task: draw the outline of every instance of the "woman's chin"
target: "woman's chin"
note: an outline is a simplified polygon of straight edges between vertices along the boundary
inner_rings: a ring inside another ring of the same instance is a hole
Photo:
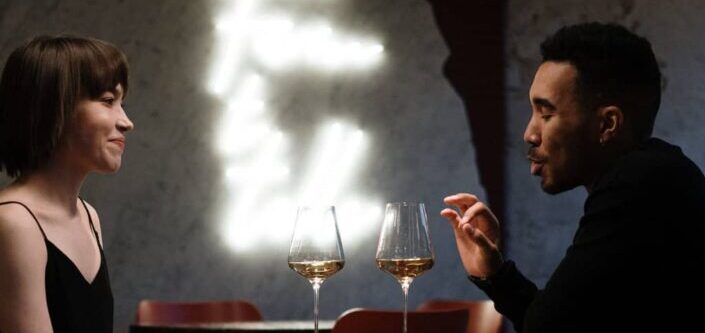
[[[94,171],[101,174],[114,174],[118,172],[121,166],[121,161],[116,161],[118,162],[115,162],[97,169],[97,170]]]

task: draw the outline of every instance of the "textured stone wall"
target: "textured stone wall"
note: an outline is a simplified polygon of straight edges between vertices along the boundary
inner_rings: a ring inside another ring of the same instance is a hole
[[[213,19],[222,1],[95,1],[5,0],[0,3],[0,56],[3,60],[21,41],[38,34],[76,33],[112,41],[127,53],[131,66],[131,88],[126,107],[137,128],[129,137],[122,171],[115,175],[91,175],[82,193],[100,212],[116,303],[115,332],[126,332],[137,302],[144,297],[181,300],[243,298],[258,304],[267,319],[302,319],[311,317],[311,287],[286,267],[287,243],[264,247],[245,253],[234,252],[222,242],[217,204],[222,201],[222,161],[213,149],[213,132],[224,108],[204,87],[215,46]],[[333,8],[325,1],[309,0],[300,2],[299,9],[327,17],[344,31],[374,33],[385,47],[385,60],[377,69],[358,75],[321,75],[293,71],[276,79],[274,103],[278,125],[298,140],[293,154],[304,153],[312,120],[338,115],[349,119],[373,137],[372,154],[355,183],[381,200],[421,200],[427,202],[437,261],[436,268],[413,284],[410,297],[411,308],[428,298],[484,298],[463,276],[450,232],[438,215],[443,194],[466,190],[485,195],[478,183],[464,112],[460,101],[439,73],[447,53],[425,1],[340,0]],[[698,1],[607,1],[541,1],[509,0],[506,15],[506,92],[508,125],[507,208],[504,224],[506,252],[530,278],[542,286],[560,260],[575,231],[585,195],[583,188],[553,197],[542,193],[536,180],[529,175],[522,135],[529,116],[528,89],[539,60],[538,43],[561,25],[593,20],[618,22],[651,39],[665,77],[664,96],[654,135],[679,145],[700,166],[705,167],[705,153],[700,142],[705,131],[703,70],[705,66],[704,20],[705,3]],[[373,266],[377,235],[375,230],[356,243],[345,244],[348,263],[343,271],[324,285],[321,296],[321,317],[332,319],[349,307],[400,307],[402,295],[396,283]]]
[[[214,148],[213,136],[224,106],[205,89],[215,46],[214,17],[225,2],[155,0],[95,1],[5,0],[0,3],[0,57],[4,60],[19,43],[37,34],[71,33],[96,37],[113,42],[125,51],[131,64],[131,83],[126,110],[137,128],[128,135],[123,167],[117,175],[91,175],[83,187],[83,194],[100,212],[115,301],[115,332],[126,332],[140,298],[187,300],[243,298],[254,302],[268,319],[312,319],[313,294],[310,285],[286,266],[288,241],[260,246],[243,253],[235,252],[222,241],[219,205],[224,199],[222,160]],[[323,17],[347,34],[373,35],[386,48],[381,65],[361,73],[321,74],[303,69],[272,77],[268,102],[276,112],[274,122],[292,138],[291,156],[306,154],[314,124],[323,118],[344,118],[366,132],[371,141],[368,159],[353,183],[364,193],[374,195],[381,207],[385,201],[414,200],[426,202],[437,261],[432,271],[417,280],[411,288],[410,308],[429,298],[479,298],[484,296],[467,282],[459,263],[450,230],[438,214],[445,194],[466,190],[484,193],[478,184],[470,138],[462,104],[440,73],[447,51],[435,26],[429,5],[421,0],[272,1],[313,16]],[[324,285],[321,291],[321,318],[333,319],[350,307],[402,308],[402,292],[395,280],[377,269],[374,262],[378,224],[355,243],[344,243],[347,259],[344,270]],[[290,216],[284,216],[288,225],[294,224]]]

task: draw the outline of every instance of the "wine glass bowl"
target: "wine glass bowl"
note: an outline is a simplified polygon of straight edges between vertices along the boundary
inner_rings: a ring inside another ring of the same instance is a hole
[[[314,207],[302,206],[298,210],[288,258],[288,264],[290,268],[308,280],[314,289],[314,332],[318,333],[318,310],[319,290],[324,281],[342,269],[345,262],[343,249],[337,225],[335,210],[333,206]]]
[[[312,261],[294,262],[290,261],[289,264],[290,268],[310,281],[317,281],[321,283],[326,279],[336,273],[344,267],[344,261],[340,260],[324,260],[322,261]]]
[[[434,261],[432,257],[427,257],[425,258],[395,259],[377,259],[378,268],[391,274],[401,283],[411,283],[414,279],[433,267]]]
[[[407,332],[407,315],[408,291],[414,279],[432,268],[434,263],[434,257],[429,235],[426,211],[423,203],[401,202],[387,203],[382,228],[380,234],[376,256],[376,260],[378,268],[392,275],[400,283],[404,296],[404,314],[403,333]]]

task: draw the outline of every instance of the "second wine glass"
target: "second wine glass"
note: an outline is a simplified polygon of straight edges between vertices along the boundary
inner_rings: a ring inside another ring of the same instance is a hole
[[[388,203],[386,206],[384,219],[379,239],[376,258],[378,268],[394,276],[401,285],[404,296],[403,332],[407,333],[407,308],[409,287],[415,278],[432,268],[434,261],[434,257],[429,235],[426,211],[423,203],[398,202],[396,203]]]
[[[289,267],[308,280],[312,285],[314,293],[314,332],[318,333],[318,315],[319,291],[320,287],[325,280],[342,269],[345,262],[343,248],[341,243],[337,225],[335,210],[333,206],[323,207],[299,207],[289,253],[288,262]]]

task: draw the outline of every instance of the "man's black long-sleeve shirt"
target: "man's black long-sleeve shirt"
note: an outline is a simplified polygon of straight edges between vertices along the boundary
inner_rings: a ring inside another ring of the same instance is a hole
[[[544,289],[540,290],[520,273],[511,261],[506,262],[495,276],[488,281],[472,280],[494,300],[496,308],[513,322],[515,329],[520,332],[652,332],[705,332],[701,323],[705,317],[705,250],[705,179],[699,168],[676,147],[658,139],[650,139],[620,158],[595,184],[585,203],[583,216],[573,241],[559,265],[548,281]]]

